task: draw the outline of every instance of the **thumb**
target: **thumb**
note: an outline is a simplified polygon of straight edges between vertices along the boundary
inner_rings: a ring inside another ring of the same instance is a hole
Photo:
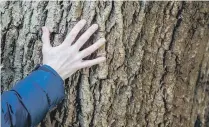
[[[52,47],[50,43],[50,34],[48,28],[44,26],[45,27],[42,27],[43,34],[42,35],[43,49],[43,50],[48,49]]]

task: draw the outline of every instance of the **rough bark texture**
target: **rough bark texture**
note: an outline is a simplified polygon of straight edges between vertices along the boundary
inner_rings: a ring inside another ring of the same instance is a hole
[[[59,45],[79,19],[86,19],[88,23],[85,29],[94,23],[99,23],[100,29],[88,43],[86,47],[102,36],[107,39],[107,44],[96,53],[88,58],[92,58],[100,54],[106,54],[107,59],[106,63],[86,69],[84,69],[76,73],[69,79],[65,81],[66,98],[56,109],[48,114],[46,118],[39,126],[43,127],[48,126],[65,127],[69,126],[78,127],[94,127],[145,127],[209,127],[209,2],[103,2],[99,1],[77,2],[64,1],[54,2],[41,1],[33,2],[26,1],[24,2],[1,2],[1,63],[3,67],[1,74],[1,85],[2,91],[10,89],[15,83],[29,74],[36,64],[41,63],[42,54],[41,51],[42,43],[40,39],[41,35],[40,28],[45,25],[51,30],[51,39],[54,46]]]

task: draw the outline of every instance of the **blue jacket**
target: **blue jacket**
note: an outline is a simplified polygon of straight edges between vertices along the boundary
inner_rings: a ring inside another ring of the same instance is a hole
[[[45,116],[48,111],[54,107],[64,99],[64,87],[63,85],[64,83],[62,79],[55,70],[53,70],[50,66],[44,65],[43,66],[39,66],[28,76],[24,79],[19,82],[9,91],[3,92],[1,96],[1,127],[23,127],[36,126]]]

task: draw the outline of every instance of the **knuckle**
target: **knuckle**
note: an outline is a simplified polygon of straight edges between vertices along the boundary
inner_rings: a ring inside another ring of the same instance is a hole
[[[88,40],[89,36],[90,35],[85,35],[85,37],[84,35],[82,39],[81,37],[81,41],[85,41]]]
[[[71,37],[75,37],[77,34],[78,33],[74,31],[71,33]]]
[[[92,49],[88,48],[90,49],[86,49],[86,54],[90,54],[92,51]]]
[[[77,44],[75,44],[71,46],[71,51],[75,52],[76,54],[79,50],[79,48]]]
[[[95,29],[93,28],[91,28],[88,33],[90,35],[92,35],[95,31]]]
[[[75,61],[82,59],[81,55],[82,54],[78,53],[75,58]]]

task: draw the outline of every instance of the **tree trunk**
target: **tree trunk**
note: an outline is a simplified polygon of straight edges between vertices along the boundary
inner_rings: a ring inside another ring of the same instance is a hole
[[[32,70],[36,64],[41,63],[42,57],[41,49],[42,45],[41,38],[41,27],[45,25],[50,29],[52,42],[55,47],[60,44],[75,24],[81,19],[86,19],[88,24],[83,31],[87,29],[92,23],[98,23],[100,27],[99,31],[86,43],[85,48],[94,42],[99,38],[104,36],[107,40],[107,43],[98,52],[91,55],[88,59],[94,58],[98,55],[105,54],[107,58],[106,63],[96,66],[78,71],[71,77],[65,81],[65,89],[66,95],[65,99],[55,110],[51,111],[39,126],[42,127],[48,126],[65,127],[71,126],[76,127],[139,127],[209,127],[209,2],[148,2],[144,1],[138,2],[108,2],[97,1],[79,2],[61,1],[57,2],[37,1],[20,1],[18,2],[1,2],[1,62],[2,66],[1,77],[1,87],[2,91],[10,89],[15,83],[28,75]]]

